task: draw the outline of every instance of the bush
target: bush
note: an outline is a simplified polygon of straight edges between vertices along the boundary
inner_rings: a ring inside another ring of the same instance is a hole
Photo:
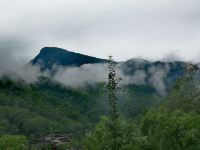
[[[0,149],[3,150],[23,150],[27,149],[27,143],[28,141],[26,137],[25,136],[15,135],[5,135],[1,137],[0,140]]]

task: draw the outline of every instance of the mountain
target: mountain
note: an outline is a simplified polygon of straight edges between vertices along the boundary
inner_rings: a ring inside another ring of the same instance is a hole
[[[42,71],[47,69],[52,70],[52,69],[54,65],[63,66],[80,66],[84,64],[88,64],[101,63],[107,62],[107,60],[106,59],[102,59],[89,56],[73,52],[68,51],[64,49],[55,47],[43,47],[40,52],[31,62],[33,65],[38,64],[40,65]]]
[[[147,77],[145,82],[147,83],[151,82],[150,79],[151,81],[152,74],[157,74],[157,76],[163,76],[163,80],[168,90],[169,89],[174,85],[174,83],[177,79],[178,78],[183,76],[185,72],[185,62],[180,61],[168,62],[157,61],[153,62],[149,61],[139,58],[133,58],[135,59],[126,60],[128,61],[117,63],[120,64],[121,69],[125,75],[134,75],[137,71],[141,71],[144,72]],[[47,69],[51,71],[53,73],[55,73],[57,68],[56,69],[55,65],[58,66],[69,67],[74,66],[78,67],[85,64],[106,63],[108,60],[85,55],[65,50],[65,49],[54,47],[43,47],[40,52],[31,62],[34,65],[39,65],[42,71],[46,70]]]
[[[3,135],[25,135],[33,146],[38,144],[38,140],[49,134],[53,134],[60,133],[60,134],[73,133],[76,139],[79,140],[84,137],[86,131],[92,131],[102,116],[108,115],[109,111],[108,106],[108,100],[105,91],[105,85],[100,83],[93,85],[88,85],[83,88],[82,87],[76,88],[64,85],[56,81],[52,78],[42,77],[35,83],[27,83],[22,80],[16,81],[5,77],[0,79],[0,137]],[[177,61],[173,62],[163,62],[159,61],[153,62],[141,59],[131,59],[124,62],[117,63],[124,73],[125,76],[138,76],[138,81],[143,74],[145,74],[145,84],[138,84],[132,83],[125,85],[118,94],[118,110],[121,118],[134,122],[142,116],[146,114],[148,109],[151,109],[159,106],[164,102],[163,107],[173,110],[180,108],[184,110],[190,110],[191,104],[187,101],[183,101],[180,85],[184,85],[181,81],[177,82],[177,79],[183,77],[185,73],[185,62],[181,62]],[[63,66],[79,66],[90,63],[104,63],[108,61],[106,60],[67,51],[63,49],[51,47],[47,47],[42,49],[38,55],[30,62],[33,64],[39,64],[42,70],[48,69],[52,70],[54,65]],[[166,94],[169,94],[163,97],[159,95],[157,89],[162,88],[162,82],[166,88]],[[188,86],[187,83],[183,92],[187,91]],[[137,74],[139,70],[142,74]],[[147,125],[148,121],[149,117],[147,117]]]
[[[123,94],[120,96],[124,98],[119,98],[120,104],[120,111],[127,117],[134,117],[140,114],[145,109],[154,106],[159,103],[163,96],[169,92],[176,82],[177,79],[183,77],[185,73],[185,62],[178,61],[170,62],[165,62],[157,61],[153,62],[138,58],[134,58],[123,62],[119,62],[118,64],[120,68],[123,72],[125,76],[136,77],[138,78],[132,78],[129,80],[135,80],[137,81],[144,80],[144,84],[138,84],[134,82],[130,81],[125,88],[127,92],[125,96]],[[106,60],[84,55],[72,52],[70,52],[60,48],[50,47],[44,47],[40,52],[32,61],[33,64],[39,64],[43,70],[48,69],[52,69],[54,65],[63,66],[80,66],[84,64],[93,63],[104,63],[108,61]],[[99,87],[95,87],[91,87],[89,91],[95,91],[96,88],[99,90]],[[94,104],[98,103],[95,99]],[[106,102],[103,99],[102,102]],[[99,113],[98,111],[95,113]],[[80,90],[83,91],[83,89]]]
[[[32,140],[36,140],[50,133],[52,134],[59,133],[72,133],[78,136],[83,136],[86,129],[91,131],[99,120],[101,116],[108,114],[107,98],[105,95],[101,95],[102,89],[98,86],[90,86],[83,88],[77,88],[67,87],[48,78],[41,77],[36,83],[28,84],[23,81],[14,81],[6,77],[0,79],[0,136],[5,134],[18,135],[24,135],[28,137]],[[151,107],[153,105],[157,104],[158,98],[154,94],[154,90],[152,87],[142,86],[133,86],[126,87],[128,93],[123,93],[119,98],[119,108],[124,117],[130,118],[130,119],[142,113],[143,109]]]
[[[185,62],[179,61],[170,62],[154,61],[156,62],[149,61],[139,58],[133,58],[135,59],[131,59],[124,62],[117,62],[117,63],[125,76],[136,77],[139,79],[138,82],[142,82],[141,81],[148,84],[148,86],[152,86],[157,87],[157,92],[159,89],[160,91],[163,90],[162,93],[163,94],[165,90],[170,90],[173,86],[175,82],[178,78],[183,77],[185,73]],[[105,59],[101,59],[73,52],[68,51],[64,49],[55,47],[43,47],[40,52],[31,62],[34,65],[39,65],[42,71],[46,70],[47,68],[52,74],[52,75],[57,72],[59,68],[54,66],[56,66],[69,67],[74,66],[78,67],[85,64],[105,63],[109,61]],[[138,80],[135,78],[131,78],[130,83],[131,84],[136,84],[133,80]]]
[[[159,79],[159,77],[162,77],[165,85],[166,86],[168,90],[169,89],[174,85],[177,79],[184,76],[185,74],[185,69],[186,63],[182,61],[167,62],[157,61],[154,62],[145,60],[143,59],[134,58],[121,63],[121,67],[125,75],[132,75],[136,73],[137,71],[141,71],[146,74],[147,78],[146,77],[146,82],[149,83],[151,79],[152,75],[156,78]]]

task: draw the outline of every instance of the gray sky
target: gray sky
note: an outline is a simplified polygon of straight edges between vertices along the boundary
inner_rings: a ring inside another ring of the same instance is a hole
[[[109,55],[113,55],[116,60],[125,60],[130,58],[139,57],[154,59],[158,59],[166,55],[175,58],[176,54],[185,59],[198,59],[200,54],[200,0],[97,0],[12,0],[0,0],[0,51],[6,50],[27,58],[31,58],[35,56],[43,46],[55,46],[82,53],[98,57],[105,58]]]

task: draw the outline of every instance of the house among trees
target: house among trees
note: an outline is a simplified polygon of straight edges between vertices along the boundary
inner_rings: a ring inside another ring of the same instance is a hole
[[[67,143],[73,138],[73,134],[50,134],[48,135],[47,135],[41,139],[39,139],[40,143],[47,144],[53,144],[57,145]]]

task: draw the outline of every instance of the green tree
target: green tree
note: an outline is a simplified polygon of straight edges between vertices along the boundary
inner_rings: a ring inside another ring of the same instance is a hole
[[[119,88],[118,85],[120,81],[120,79],[116,77],[115,67],[115,63],[112,58],[112,56],[110,56],[109,59],[108,70],[109,68],[108,79],[108,83],[106,87],[106,91],[108,95],[109,111],[109,117],[105,119],[105,118],[97,125],[94,132],[89,135],[86,139],[84,143],[86,143],[84,149],[91,150],[103,150],[101,149],[108,150],[116,150],[120,149],[121,145],[121,134],[119,122],[119,117],[117,107],[117,98],[116,93]]]
[[[111,150],[113,142],[111,139],[112,139],[112,135],[110,133],[108,125],[107,125],[109,118],[105,117],[102,117],[101,121],[98,123],[94,131],[93,132],[88,134],[84,139],[82,143],[83,147],[83,150]],[[120,120],[118,123],[120,133],[120,137],[118,137],[117,142],[119,143],[117,143],[119,147],[116,149],[123,150],[141,150],[138,143],[142,143],[142,138],[137,138],[140,137],[138,128],[132,124],[130,124],[125,121]]]
[[[108,91],[108,97],[109,101],[110,113],[109,119],[107,124],[109,129],[108,132],[110,132],[111,140],[110,138],[111,144],[110,150],[115,150],[120,149],[120,145],[119,140],[120,136],[120,132],[118,120],[117,102],[117,99],[116,92],[119,88],[118,85],[121,79],[116,77],[115,64],[115,63],[112,58],[112,56],[109,56],[109,63],[108,70],[109,68],[108,79],[108,83],[107,87]]]
[[[0,149],[3,150],[26,150],[27,148],[27,142],[28,142],[26,137],[25,136],[15,135],[5,135],[1,137],[0,140]]]
[[[188,113],[178,110],[171,112],[164,110],[152,110],[154,111],[149,111],[143,118],[141,124],[141,132],[143,137],[147,137],[148,143],[150,143],[149,145],[153,146],[155,150],[200,150],[197,148],[198,144],[198,140],[200,137],[200,115],[196,116],[195,112]]]

